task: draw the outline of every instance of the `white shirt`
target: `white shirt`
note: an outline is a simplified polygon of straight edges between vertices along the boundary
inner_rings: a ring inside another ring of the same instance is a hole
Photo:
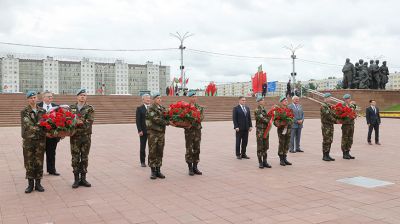
[[[376,110],[375,106],[371,106],[371,107],[373,110],[376,115]]]
[[[51,102],[50,104],[47,104],[43,102],[43,107],[48,113],[52,108]]]
[[[144,104],[146,109],[147,111],[150,105],[148,105]]]

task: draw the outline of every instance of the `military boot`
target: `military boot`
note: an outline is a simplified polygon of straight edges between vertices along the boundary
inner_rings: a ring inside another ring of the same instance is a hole
[[[33,191],[34,187],[34,180],[32,179],[28,179],[28,186],[25,190],[25,193],[31,193]]]
[[[187,161],[188,167],[188,174],[191,176],[195,175],[194,174],[193,167],[192,163],[188,162]]]
[[[350,157],[348,151],[344,151],[346,152],[343,152],[343,159],[348,159],[349,161]]]
[[[161,167],[156,167],[156,176],[159,178],[163,179],[166,177],[161,173],[160,168]]]
[[[331,157],[330,157],[329,153],[330,153],[328,150],[327,155],[330,160],[331,161],[335,161],[335,159]]]
[[[292,163],[290,163],[287,159],[287,155],[285,155],[283,156],[285,165],[292,165]]]
[[[198,169],[197,164],[198,166],[198,162],[194,162],[196,163],[193,163],[193,168],[194,174],[198,175],[202,175],[202,172]]]
[[[35,184],[35,190],[40,192],[44,192],[45,190],[41,184],[41,180],[40,179],[36,179]]]
[[[347,153],[350,159],[355,159],[355,157],[350,155],[350,151],[347,152]]]
[[[263,156],[263,167],[270,168],[272,168],[272,166],[267,163],[267,155]]]
[[[91,187],[91,185],[86,179],[86,173],[81,173],[81,179],[79,183],[80,186]]]
[[[280,161],[280,165],[282,166],[286,166],[283,155],[279,155]]]
[[[72,188],[78,188],[79,186],[80,178],[79,177],[79,173],[74,173],[74,183],[72,184]]]
[[[156,179],[157,178],[157,174],[156,169],[155,167],[151,167],[151,174],[150,179]]]
[[[322,160],[325,161],[331,161],[331,159],[329,157],[328,152],[323,152],[323,156]]]
[[[261,169],[265,168],[264,167],[261,156],[258,156],[259,168]]]

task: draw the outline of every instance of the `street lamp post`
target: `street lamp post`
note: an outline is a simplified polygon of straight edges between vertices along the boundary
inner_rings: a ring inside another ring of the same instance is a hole
[[[291,56],[292,60],[292,71],[291,75],[292,79],[292,90],[293,92],[295,88],[296,78],[295,78],[297,74],[296,75],[295,68],[295,61],[296,57],[295,53],[298,49],[302,48],[302,45],[297,45],[295,48],[291,43],[290,47],[288,46],[284,46],[284,48],[290,50],[292,54]]]
[[[183,50],[187,47],[183,46],[183,41],[189,37],[195,35],[188,32],[187,32],[183,35],[182,35],[178,32],[175,33],[177,34],[170,33],[171,36],[175,37],[180,41],[180,45],[179,48],[181,52],[181,66],[180,64],[181,77],[182,82],[181,87],[183,92],[186,87],[186,79],[184,71],[183,58]]]

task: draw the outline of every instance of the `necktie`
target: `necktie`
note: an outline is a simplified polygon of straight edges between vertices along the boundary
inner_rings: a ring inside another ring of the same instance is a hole
[[[246,116],[247,112],[245,106],[242,106],[243,111]]]
[[[49,104],[48,106],[47,104],[47,110],[46,111],[48,112],[50,108]]]
[[[373,110],[376,115],[376,109],[377,108],[373,107]]]

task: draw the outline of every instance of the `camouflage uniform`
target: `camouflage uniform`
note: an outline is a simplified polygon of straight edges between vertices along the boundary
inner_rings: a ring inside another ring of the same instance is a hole
[[[200,149],[201,135],[201,131],[202,127],[201,123],[199,123],[189,128],[185,128],[185,132],[184,130],[185,135],[186,149],[185,159],[187,163],[198,163],[199,161]],[[196,103],[193,105],[199,110],[201,114],[200,121],[204,120],[203,108],[201,107]]]
[[[342,129],[342,135],[341,148],[344,153],[347,152],[349,152],[353,143],[354,128],[354,124],[355,124],[354,120],[345,120],[347,121],[343,121],[341,129]],[[356,105],[354,104],[343,104],[343,106],[349,107],[354,110],[356,109]]]
[[[329,153],[331,148],[331,145],[333,141],[334,129],[334,124],[336,123],[336,119],[333,112],[330,107],[331,106],[327,103],[323,103],[321,106],[320,112],[321,118],[321,125],[323,140],[322,147],[322,151],[325,153]]]
[[[166,110],[163,106],[154,104],[152,104],[148,109],[146,116],[146,123],[148,134],[148,144],[149,150],[148,161],[148,165],[152,168],[158,168],[162,166],[162,161],[163,153],[165,142],[165,132],[166,126],[170,123],[165,119],[164,114]]]
[[[45,146],[46,139],[44,131],[40,130],[39,123],[39,119],[47,112],[38,106],[35,112],[31,106],[27,105],[21,112],[21,135],[23,139],[23,146],[24,164],[26,171],[26,179],[41,179],[43,175],[43,162],[44,158]]]
[[[263,136],[266,129],[270,120],[270,116],[267,116],[268,111],[266,110],[264,106],[259,105],[256,109],[254,113],[255,115],[256,125],[256,129],[257,149],[257,155],[258,157],[262,157],[267,156],[267,151],[269,148],[269,134],[268,134],[265,139]]]
[[[286,156],[289,148],[291,131],[292,122],[290,122],[285,126],[280,126],[275,120],[276,127],[277,125],[277,130],[279,141],[278,155],[281,156]],[[280,106],[282,108],[286,108],[288,107]]]
[[[93,106],[86,104],[79,110],[77,102],[76,104],[70,105],[71,112],[77,115],[79,119],[83,121],[83,124],[77,127],[74,135],[70,137],[70,142],[72,161],[73,174],[86,174],[88,165],[88,157],[90,149],[91,143],[92,125],[94,121],[94,110]]]

